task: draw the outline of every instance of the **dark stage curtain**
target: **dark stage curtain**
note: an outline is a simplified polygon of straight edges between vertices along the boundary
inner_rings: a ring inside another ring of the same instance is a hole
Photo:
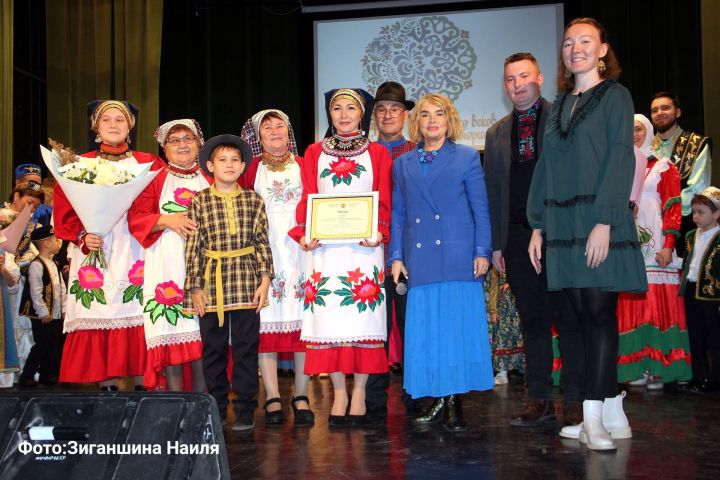
[[[160,123],[177,118],[197,118],[207,138],[224,133],[239,134],[246,119],[259,110],[272,107],[280,109],[289,115],[302,151],[307,143],[301,140],[306,131],[311,132],[312,126],[305,127],[300,115],[304,108],[312,108],[312,70],[303,71],[302,62],[312,62],[312,53],[300,50],[301,13],[297,2],[245,2],[180,0],[165,3],[160,84]]]
[[[128,100],[137,106],[140,112],[137,123],[137,138],[133,138],[132,148],[142,151],[154,149],[157,144],[152,135],[158,124],[158,98],[163,0],[46,0],[47,19],[48,131],[51,137],[79,151],[87,151],[88,124],[87,103],[97,99],[112,99]]]
[[[588,16],[598,19],[605,27],[612,45],[618,55],[623,71],[620,81],[629,89],[633,97],[636,113],[642,113],[649,117],[650,100],[653,94],[662,90],[672,91],[679,96],[682,108],[682,117],[680,123],[684,128],[700,132],[704,132],[703,105],[701,31],[701,9],[699,0],[678,1],[672,0],[635,0],[631,2],[594,0],[565,1],[565,20],[581,16]]]

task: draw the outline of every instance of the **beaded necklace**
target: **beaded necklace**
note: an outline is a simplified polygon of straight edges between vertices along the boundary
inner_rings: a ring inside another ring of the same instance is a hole
[[[260,157],[262,164],[266,166],[269,171],[277,172],[281,172],[285,170],[286,166],[291,164],[295,162],[294,157],[290,151],[287,151],[284,155],[278,156],[273,155],[267,152],[263,152]]]
[[[349,158],[359,156],[369,148],[370,140],[359,133],[356,134],[351,136],[343,136],[336,134],[323,140],[322,143],[322,149],[324,153],[331,156]]]
[[[439,150],[425,151],[422,147],[418,147],[417,150],[420,163],[425,164],[431,164],[438,154]]]
[[[102,142],[98,150],[97,156],[104,159],[112,161],[117,161],[125,159],[130,157],[134,154],[129,148],[127,142],[117,146],[112,146]]]
[[[199,164],[195,163],[193,167],[186,169],[172,163],[173,162],[168,162],[168,172],[175,177],[189,179],[195,177],[200,168]]]

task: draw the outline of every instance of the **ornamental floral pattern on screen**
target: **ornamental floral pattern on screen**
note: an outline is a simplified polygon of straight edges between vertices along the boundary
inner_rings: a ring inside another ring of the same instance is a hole
[[[381,27],[377,36],[366,46],[364,55],[361,60],[362,66],[362,78],[370,91],[375,91],[380,84],[386,81],[395,81],[405,86],[409,97],[417,99],[429,93],[442,93],[454,101],[466,90],[472,87],[472,77],[477,61],[477,56],[471,44],[469,32],[458,28],[448,17],[432,15],[406,19]]]

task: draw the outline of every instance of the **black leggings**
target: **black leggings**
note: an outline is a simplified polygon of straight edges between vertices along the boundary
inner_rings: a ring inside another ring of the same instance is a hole
[[[583,331],[584,345],[575,347],[584,349],[586,362],[586,392],[585,399],[590,400],[602,400],[616,396],[618,392],[617,381],[618,329],[616,310],[618,296],[617,292],[606,292],[596,288],[572,288],[563,290],[567,296]]]

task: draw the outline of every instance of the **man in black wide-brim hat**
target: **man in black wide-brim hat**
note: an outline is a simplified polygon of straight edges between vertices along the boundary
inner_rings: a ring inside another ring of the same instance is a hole
[[[416,143],[406,140],[403,134],[404,126],[409,116],[409,112],[414,108],[415,102],[407,100],[405,88],[397,82],[389,81],[381,84],[376,92],[373,116],[378,132],[378,138],[377,142],[386,147],[390,153],[393,161],[401,155],[415,149]],[[400,331],[400,337],[404,340],[406,301],[406,287],[403,282],[398,289],[387,266],[387,250],[385,283],[388,339],[386,343],[386,350],[390,342],[394,311],[395,321]],[[372,374],[368,380],[366,394],[366,405],[369,418],[376,420],[383,420],[387,415],[387,389],[389,385],[389,374]],[[409,414],[414,414],[414,403],[408,395],[404,394],[403,399]],[[393,371],[401,370],[400,366],[395,365]]]

